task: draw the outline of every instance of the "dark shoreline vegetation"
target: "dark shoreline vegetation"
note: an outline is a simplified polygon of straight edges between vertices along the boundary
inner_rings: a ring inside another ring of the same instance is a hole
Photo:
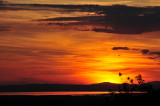
[[[125,93],[137,91],[143,92],[147,92],[149,93],[155,90],[156,90],[160,89],[160,81],[157,81],[145,83],[145,80],[143,79],[141,74],[140,74],[135,77],[136,81],[129,77],[125,78],[124,80],[123,75],[120,71],[119,73],[119,76],[122,83],[120,84],[113,83],[107,82],[92,84],[88,85],[64,84],[37,84],[19,85],[1,85],[0,88],[0,92],[45,92],[62,91],[111,91],[116,92],[114,91],[123,92],[127,92]],[[137,82],[137,84],[134,83]]]
[[[160,94],[160,90],[156,90],[149,93],[143,94],[131,94],[127,93],[121,94],[123,93],[117,94],[103,95],[93,96],[95,95],[74,96],[69,95],[53,96],[54,95],[46,96],[25,96],[27,95],[21,96],[0,96],[0,101],[1,105],[8,105],[25,106],[32,106],[36,105],[36,106],[40,105],[51,106],[98,106],[115,105],[138,105],[153,104],[153,105],[158,103],[159,102]]]
[[[140,74],[134,78],[136,78],[139,84],[134,84],[132,79],[128,77],[124,82],[125,83],[120,84],[106,83],[108,82],[103,83],[87,85],[57,84],[49,84],[29,85],[16,85],[0,86],[0,92],[35,92],[60,91],[107,91],[107,87],[112,93],[89,95],[91,94],[81,95],[1,95],[0,98],[0,102],[2,105],[6,105],[27,106],[41,105],[50,106],[96,106],[117,105],[139,105],[156,104],[159,102],[160,94],[160,81],[144,83],[144,81],[141,75]],[[140,91],[141,93],[134,93],[134,91]],[[120,91],[120,93],[116,93],[115,90]],[[119,73],[119,76],[122,77],[122,73]],[[147,93],[142,93],[144,92],[146,92]]]

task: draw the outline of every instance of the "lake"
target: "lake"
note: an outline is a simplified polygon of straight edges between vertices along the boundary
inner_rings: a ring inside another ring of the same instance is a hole
[[[34,96],[49,95],[91,95],[106,94],[110,94],[110,92],[83,92],[85,91],[80,92],[70,91],[72,92],[68,91],[70,92],[1,92],[0,95],[30,95]]]
[[[109,94],[114,93],[109,91],[103,92],[105,91],[98,91],[100,92],[92,91],[93,92],[85,91],[87,92],[83,91],[78,91],[80,92],[76,91],[72,91],[64,92],[66,91],[62,92],[0,92],[0,95],[25,95],[36,96],[51,95],[68,95],[75,96],[79,95],[77,96],[90,95],[96,95]],[[134,94],[139,93],[146,93],[144,92],[129,92],[132,93],[136,93]],[[117,92],[114,92],[116,94],[121,93],[119,92],[115,91]],[[123,93],[125,92],[121,92],[122,93]]]

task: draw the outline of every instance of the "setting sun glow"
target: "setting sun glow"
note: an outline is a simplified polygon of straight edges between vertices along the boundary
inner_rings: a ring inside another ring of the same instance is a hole
[[[159,7],[155,8],[153,6],[160,6],[160,3],[155,0],[146,0],[145,3],[140,0],[132,0],[128,1],[116,0],[104,0],[100,1],[94,0],[72,0],[14,0],[0,0],[0,75],[0,85],[33,84],[89,84],[106,82],[115,83],[121,83],[123,82],[117,73],[122,72],[125,79],[128,76],[134,77],[139,74],[143,75],[146,82],[155,81],[159,81],[160,71],[159,72],[160,66],[160,36]],[[85,5],[90,4],[92,5]]]

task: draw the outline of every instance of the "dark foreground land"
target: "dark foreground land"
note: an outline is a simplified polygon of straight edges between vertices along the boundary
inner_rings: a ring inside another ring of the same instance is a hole
[[[40,106],[38,105],[45,106],[103,106],[116,105],[120,106],[121,105],[132,105],[136,106],[141,105],[150,105],[159,104],[160,100],[160,91],[154,91],[154,92],[143,94],[115,94],[105,95],[91,96],[87,95],[83,96],[68,96],[70,95],[62,96],[0,96],[0,105],[3,106]]]

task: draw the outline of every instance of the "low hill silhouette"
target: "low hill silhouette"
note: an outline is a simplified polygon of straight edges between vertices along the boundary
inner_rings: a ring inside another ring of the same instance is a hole
[[[0,92],[37,92],[54,91],[117,91],[119,86],[123,85],[122,84],[118,84],[106,82],[102,82],[104,83],[99,83],[87,85],[82,85],[66,84],[38,84],[22,85],[10,85],[0,86]],[[160,89],[160,81],[157,81],[153,82],[149,82],[145,84],[149,84],[153,86],[151,87],[154,89]],[[130,86],[132,86],[131,84]]]

